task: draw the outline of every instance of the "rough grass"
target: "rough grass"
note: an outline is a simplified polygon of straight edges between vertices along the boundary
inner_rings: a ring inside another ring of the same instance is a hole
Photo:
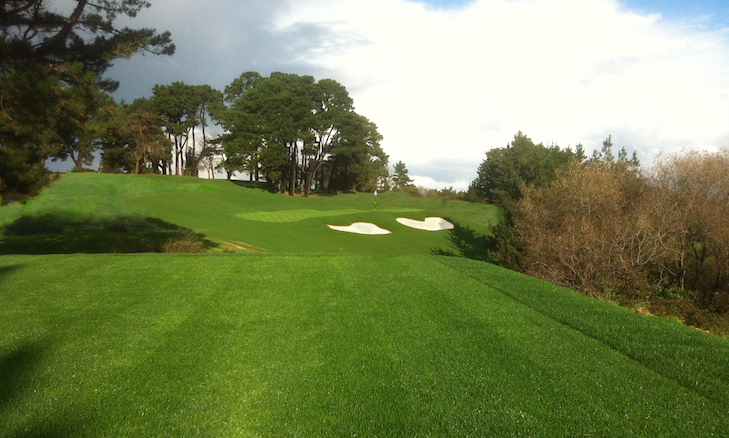
[[[0,256],[0,436],[303,436],[722,436],[729,429],[728,406],[729,346],[727,341],[660,319],[641,316],[499,268],[462,259],[426,256],[280,256],[139,254],[135,255]]]

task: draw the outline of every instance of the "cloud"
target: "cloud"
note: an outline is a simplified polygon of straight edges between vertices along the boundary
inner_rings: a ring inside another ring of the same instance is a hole
[[[725,31],[662,19],[660,15],[634,13],[615,0],[479,0],[446,9],[403,0],[218,1],[202,6],[198,1],[157,1],[144,15],[144,25],[172,31],[179,52],[171,59],[137,58],[114,71],[127,94],[149,95],[151,85],[181,80],[190,83],[206,83],[221,89],[244,71],[255,70],[265,75],[277,70],[336,79],[348,88],[358,111],[376,123],[384,137],[383,147],[393,162],[404,161],[412,173],[451,185],[473,177],[488,148],[505,146],[519,129],[536,141],[567,146],[582,142],[589,153],[612,133],[615,146],[637,151],[646,165],[658,151],[672,152],[684,148],[716,148],[727,145],[729,126],[729,50]]]
[[[456,191],[468,191],[468,188],[472,180],[461,179],[445,181],[439,181],[429,177],[414,175],[410,178],[413,180],[412,185],[429,189],[435,189],[439,190],[448,189],[452,189]]]

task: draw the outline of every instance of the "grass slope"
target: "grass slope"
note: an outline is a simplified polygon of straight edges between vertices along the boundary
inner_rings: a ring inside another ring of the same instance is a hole
[[[128,252],[123,242],[131,240],[127,247],[134,249],[144,238],[163,239],[166,228],[186,227],[204,235],[212,246],[225,247],[227,242],[268,252],[331,254],[427,254],[444,250],[457,254],[479,242],[478,236],[488,232],[487,225],[496,220],[497,212],[493,206],[455,201],[415,198],[403,193],[389,193],[378,195],[378,207],[375,212],[373,194],[356,194],[317,198],[295,198],[237,185],[229,181],[179,177],[89,174],[67,174],[26,205],[13,205],[0,208],[0,240],[0,254],[25,253]],[[424,232],[406,227],[394,221],[399,215],[421,220],[428,216],[444,216],[459,224],[456,232]],[[356,221],[373,222],[394,232],[387,236],[365,236],[333,231],[325,225],[348,225]]]
[[[135,252],[153,246],[155,242],[168,238],[165,231],[177,227],[172,224],[151,220],[148,211],[124,204],[127,199],[160,192],[168,193],[175,192],[217,190],[216,186],[210,185],[197,178],[162,178],[152,175],[126,175],[73,173],[64,175],[25,205],[15,204],[0,207],[0,254],[26,253],[31,254],[91,252]]]
[[[300,256],[135,254],[129,255],[0,256],[0,419],[0,437],[110,436],[518,436],[723,436],[729,431],[729,342],[662,319],[645,317],[512,272],[470,260],[428,256]]]

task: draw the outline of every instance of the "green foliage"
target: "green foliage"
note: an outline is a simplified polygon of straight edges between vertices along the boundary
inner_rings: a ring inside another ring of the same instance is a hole
[[[375,184],[387,162],[387,157],[379,146],[381,139],[376,126],[364,117],[353,112],[353,102],[345,88],[334,80],[325,79],[315,82],[313,77],[275,72],[265,78],[254,72],[246,72],[227,86],[224,95],[225,105],[216,105],[211,112],[227,132],[220,137],[226,158],[222,165],[230,176],[235,171],[245,171],[257,179],[259,171],[266,180],[269,190],[283,192],[287,189],[291,196],[298,187],[308,197],[312,186],[333,190],[352,190]]]
[[[473,182],[479,195],[509,212],[512,205],[522,197],[522,187],[527,186],[539,187],[550,183],[556,169],[564,165],[571,159],[577,156],[569,149],[562,150],[557,146],[546,147],[541,144],[534,144],[532,140],[519,131],[510,144],[503,148],[495,148],[487,152],[487,158],[482,162],[477,171],[479,177]]]
[[[150,29],[135,30],[117,27],[115,21],[119,15],[134,17],[138,11],[150,4],[141,0],[102,1],[95,3],[80,0],[66,17],[43,0],[14,0],[0,3],[0,100],[4,109],[0,114],[0,148],[4,165],[0,165],[0,195],[5,203],[35,195],[46,180],[41,172],[46,159],[71,157],[78,168],[89,162],[108,121],[110,99],[103,91],[113,91],[118,84],[100,77],[114,60],[142,52],[169,54],[175,52],[168,33],[159,34]]]
[[[404,162],[399,161],[394,165],[394,169],[392,179],[394,186],[401,189],[413,182],[413,181],[408,175],[408,171]]]

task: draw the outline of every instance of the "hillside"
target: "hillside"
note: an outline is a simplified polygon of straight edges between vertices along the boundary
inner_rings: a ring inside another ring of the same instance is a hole
[[[0,437],[238,436],[638,436],[651,437],[724,436],[729,430],[729,342],[670,320],[644,316],[517,273],[466,258],[431,255],[444,252],[467,254],[496,214],[491,206],[411,197],[399,192],[381,195],[375,212],[371,193],[306,199],[288,197],[228,182],[175,177],[72,174],[63,177],[29,204],[0,207],[0,279]],[[153,248],[183,226],[203,235],[209,252],[202,254],[90,254]],[[434,232],[411,229],[394,221],[399,216],[421,219],[432,216],[446,217],[456,224],[455,230]],[[383,236],[356,235],[330,230],[326,224],[342,225],[368,220],[393,232]],[[236,242],[245,249],[233,254],[220,252]]]
[[[149,175],[66,174],[26,206],[14,205],[0,208],[0,226],[6,240],[0,243],[0,253],[134,252],[143,249],[142,239],[164,240],[170,229],[185,227],[203,235],[210,249],[245,248],[264,253],[367,254],[426,254],[443,251],[459,254],[475,242],[478,236],[488,232],[487,224],[496,220],[497,212],[493,206],[446,200],[415,198],[401,192],[380,194],[376,212],[373,194],[364,193],[315,198],[290,197],[236,184],[231,181]],[[416,230],[398,224],[395,219],[400,216],[421,220],[429,216],[446,217],[457,226],[456,232],[442,233]],[[348,225],[356,221],[371,222],[394,232],[386,236],[365,236],[333,231],[325,225]]]

